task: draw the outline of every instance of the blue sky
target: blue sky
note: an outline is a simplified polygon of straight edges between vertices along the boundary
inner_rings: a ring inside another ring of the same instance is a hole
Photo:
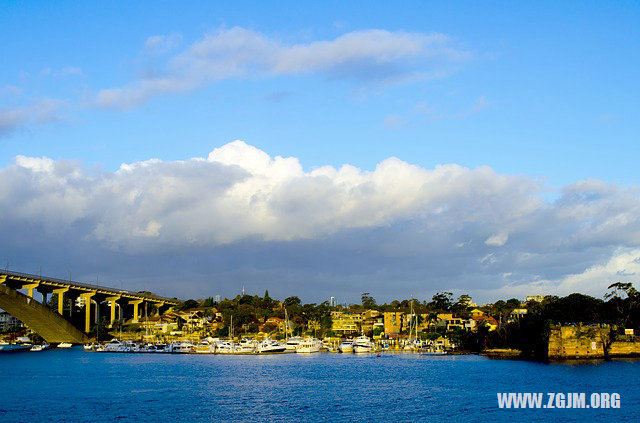
[[[636,231],[628,216],[636,209],[640,82],[637,73],[640,66],[640,5],[636,2],[478,2],[452,6],[450,2],[404,2],[400,4],[361,2],[225,2],[123,2],[93,3],[5,2],[0,8],[0,167],[5,173],[5,201],[7,192],[38,192],[46,197],[28,197],[32,203],[61,202],[68,196],[31,177],[29,190],[7,175],[17,169],[73,168],[84,176],[85,193],[96,193],[96,178],[110,178],[122,165],[158,158],[171,173],[176,160],[207,158],[210,152],[235,140],[245,141],[238,154],[252,156],[256,149],[271,156],[296,157],[305,173],[324,166],[352,165],[367,173],[392,156],[428,171],[449,163],[462,166],[473,184],[477,167],[489,166],[497,179],[519,180],[529,190],[523,201],[541,201],[535,214],[558,210],[580,197],[579,211],[593,206],[594,198],[612,201],[598,211],[631,205],[613,217],[595,213],[575,217],[587,226],[601,218],[604,234]],[[425,175],[397,182],[421,199],[409,208],[355,223],[334,216],[302,231],[282,229],[278,236],[262,227],[221,238],[200,240],[198,254],[218,254],[218,249],[248,248],[237,267],[219,276],[221,293],[231,292],[242,280],[260,290],[279,279],[312,277],[321,286],[328,279],[339,280],[353,288],[344,296],[353,299],[372,275],[354,268],[342,272],[303,265],[309,258],[297,257],[300,275],[285,267],[256,270],[274,248],[299,249],[298,242],[311,243],[328,255],[338,255],[348,231],[355,231],[363,244],[372,233],[403,243],[402,228],[417,221],[428,226],[422,195],[410,190],[411,183]],[[518,285],[541,280],[558,285],[568,277],[608,263],[636,247],[635,242],[614,236],[564,250],[573,257],[562,266],[545,262],[534,272],[514,263],[495,271],[471,269],[467,275],[447,274],[422,286],[421,277],[404,274],[399,296],[427,295],[441,284],[449,289],[484,290],[462,281],[486,274],[488,279],[520,274],[508,283]],[[78,239],[114,254],[113,263],[135,261],[141,253],[137,242],[101,237],[99,229],[111,221],[126,225],[112,216],[83,215],[64,223],[74,225]],[[445,238],[459,229],[480,245],[509,248],[517,229],[501,230],[512,223],[488,217],[477,225],[498,225],[487,233],[471,235],[475,228],[452,229],[444,223],[436,228]],[[17,253],[5,246],[0,255],[27,270],[38,267],[46,254],[34,243]],[[173,223],[160,219],[157,205],[134,226],[145,236],[163,238]],[[429,248],[420,254],[389,252],[364,254],[371,261],[400,256],[417,269],[435,257]],[[22,232],[55,224],[25,213],[21,219],[5,215],[4,220]],[[183,293],[191,295],[202,287],[211,270],[202,270]],[[227,158],[213,162],[237,166],[250,173],[257,165],[230,157],[235,144]],[[394,261],[375,273],[386,284],[400,265]],[[563,219],[556,232],[568,231],[562,245],[578,237]],[[508,254],[534,254],[531,239]],[[50,167],[26,159],[18,163],[16,157],[53,159]],[[469,261],[479,261],[496,252],[477,250]],[[322,296],[325,288],[305,290],[312,300]],[[179,247],[184,238],[172,238],[177,253],[186,254]],[[501,181],[498,195],[512,195]],[[455,209],[456,201],[449,199],[442,209]],[[129,270],[144,280],[143,267]],[[161,259],[147,251],[148,264]],[[87,267],[77,273],[87,276],[96,270]],[[52,272],[64,272],[50,259]],[[544,249],[549,258],[559,246]],[[354,260],[363,246],[353,245]],[[380,297],[392,295],[381,287]],[[293,197],[290,185],[282,191]],[[577,194],[575,184],[587,189]],[[521,225],[531,225],[531,215]]]

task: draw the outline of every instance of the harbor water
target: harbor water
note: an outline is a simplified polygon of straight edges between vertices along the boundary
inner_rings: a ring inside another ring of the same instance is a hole
[[[3,388],[0,397],[0,421],[176,421],[515,421],[601,421],[640,421],[640,361],[622,360],[591,362],[544,363],[510,360],[495,360],[480,356],[426,356],[407,353],[374,355],[336,354],[286,354],[239,356],[203,355],[90,353],[76,347],[71,349],[1,354],[0,371]],[[585,392],[588,399],[593,392],[619,393],[621,398],[619,409],[499,409],[497,401],[497,392]]]

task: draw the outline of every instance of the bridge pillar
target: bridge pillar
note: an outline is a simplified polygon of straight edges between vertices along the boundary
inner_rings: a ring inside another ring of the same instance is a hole
[[[158,316],[160,315],[160,311],[161,307],[165,304],[164,301],[160,301],[160,302],[155,303],[156,309],[154,316]]]
[[[58,309],[58,314],[63,315],[64,307],[64,293],[68,291],[70,289],[68,287],[55,289],[51,292],[57,295]]]
[[[129,305],[133,305],[133,316],[132,323],[138,323],[139,321],[139,313],[138,306],[144,301],[140,299],[138,300],[132,300],[128,301]]]
[[[106,300],[110,302],[110,327],[112,327],[115,320],[116,301],[120,299],[120,295],[115,296],[107,297]]]
[[[83,293],[78,296],[84,299],[85,315],[85,333],[89,333],[91,328],[90,329],[91,319],[91,298],[96,294],[95,290],[94,292],[84,293]]]
[[[22,285],[21,289],[26,289],[29,297],[33,298],[33,289],[38,287],[40,283],[38,282],[35,282],[31,283]]]

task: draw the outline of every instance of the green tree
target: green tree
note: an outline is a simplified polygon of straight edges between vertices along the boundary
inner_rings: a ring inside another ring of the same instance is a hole
[[[196,308],[199,306],[198,301],[191,299],[185,301],[181,304],[178,307],[179,310],[186,310]]]
[[[288,308],[289,308],[292,306],[299,306],[301,305],[301,301],[299,297],[295,296],[290,296],[284,300],[283,305]]]
[[[450,292],[440,292],[442,293],[437,293],[432,297],[432,301],[429,303],[429,307],[436,310],[445,311],[450,311],[453,305],[453,294]]]
[[[368,308],[368,309],[372,308],[376,306],[376,300],[370,295],[371,294],[367,292],[362,294],[361,299],[362,306],[366,309]]]

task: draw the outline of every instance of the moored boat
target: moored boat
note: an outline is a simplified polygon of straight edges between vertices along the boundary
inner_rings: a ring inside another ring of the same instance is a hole
[[[49,348],[49,344],[47,343],[43,343],[45,344],[33,345],[30,349],[30,351],[35,352],[43,351],[44,350]]]
[[[266,337],[257,347],[256,350],[257,353],[281,353],[286,351],[286,344],[284,344]]]
[[[303,340],[303,338],[299,337],[292,337],[287,340],[286,345],[286,351],[289,352],[295,352],[298,348],[300,344]]]
[[[216,344],[205,339],[201,341],[198,345],[194,347],[194,352],[198,354],[211,354],[215,353],[216,349]]]
[[[357,338],[353,341],[353,353],[369,353],[374,350],[374,346],[372,341],[368,337],[363,335]]]
[[[353,341],[348,340],[344,340],[338,347],[338,351],[342,353],[352,353],[353,351]]]
[[[299,344],[297,350],[296,348],[296,353],[314,353],[319,352],[323,342],[315,338],[309,337],[302,340]]]
[[[73,345],[70,343],[66,342],[62,342],[57,345],[57,348],[71,348]]]
[[[104,346],[104,351],[107,352],[119,352],[120,349],[123,345],[123,343],[117,339],[113,339],[108,343]]]
[[[189,353],[193,352],[194,346],[191,342],[185,341],[178,341],[176,342],[172,342],[169,347],[169,351],[172,353]]]

